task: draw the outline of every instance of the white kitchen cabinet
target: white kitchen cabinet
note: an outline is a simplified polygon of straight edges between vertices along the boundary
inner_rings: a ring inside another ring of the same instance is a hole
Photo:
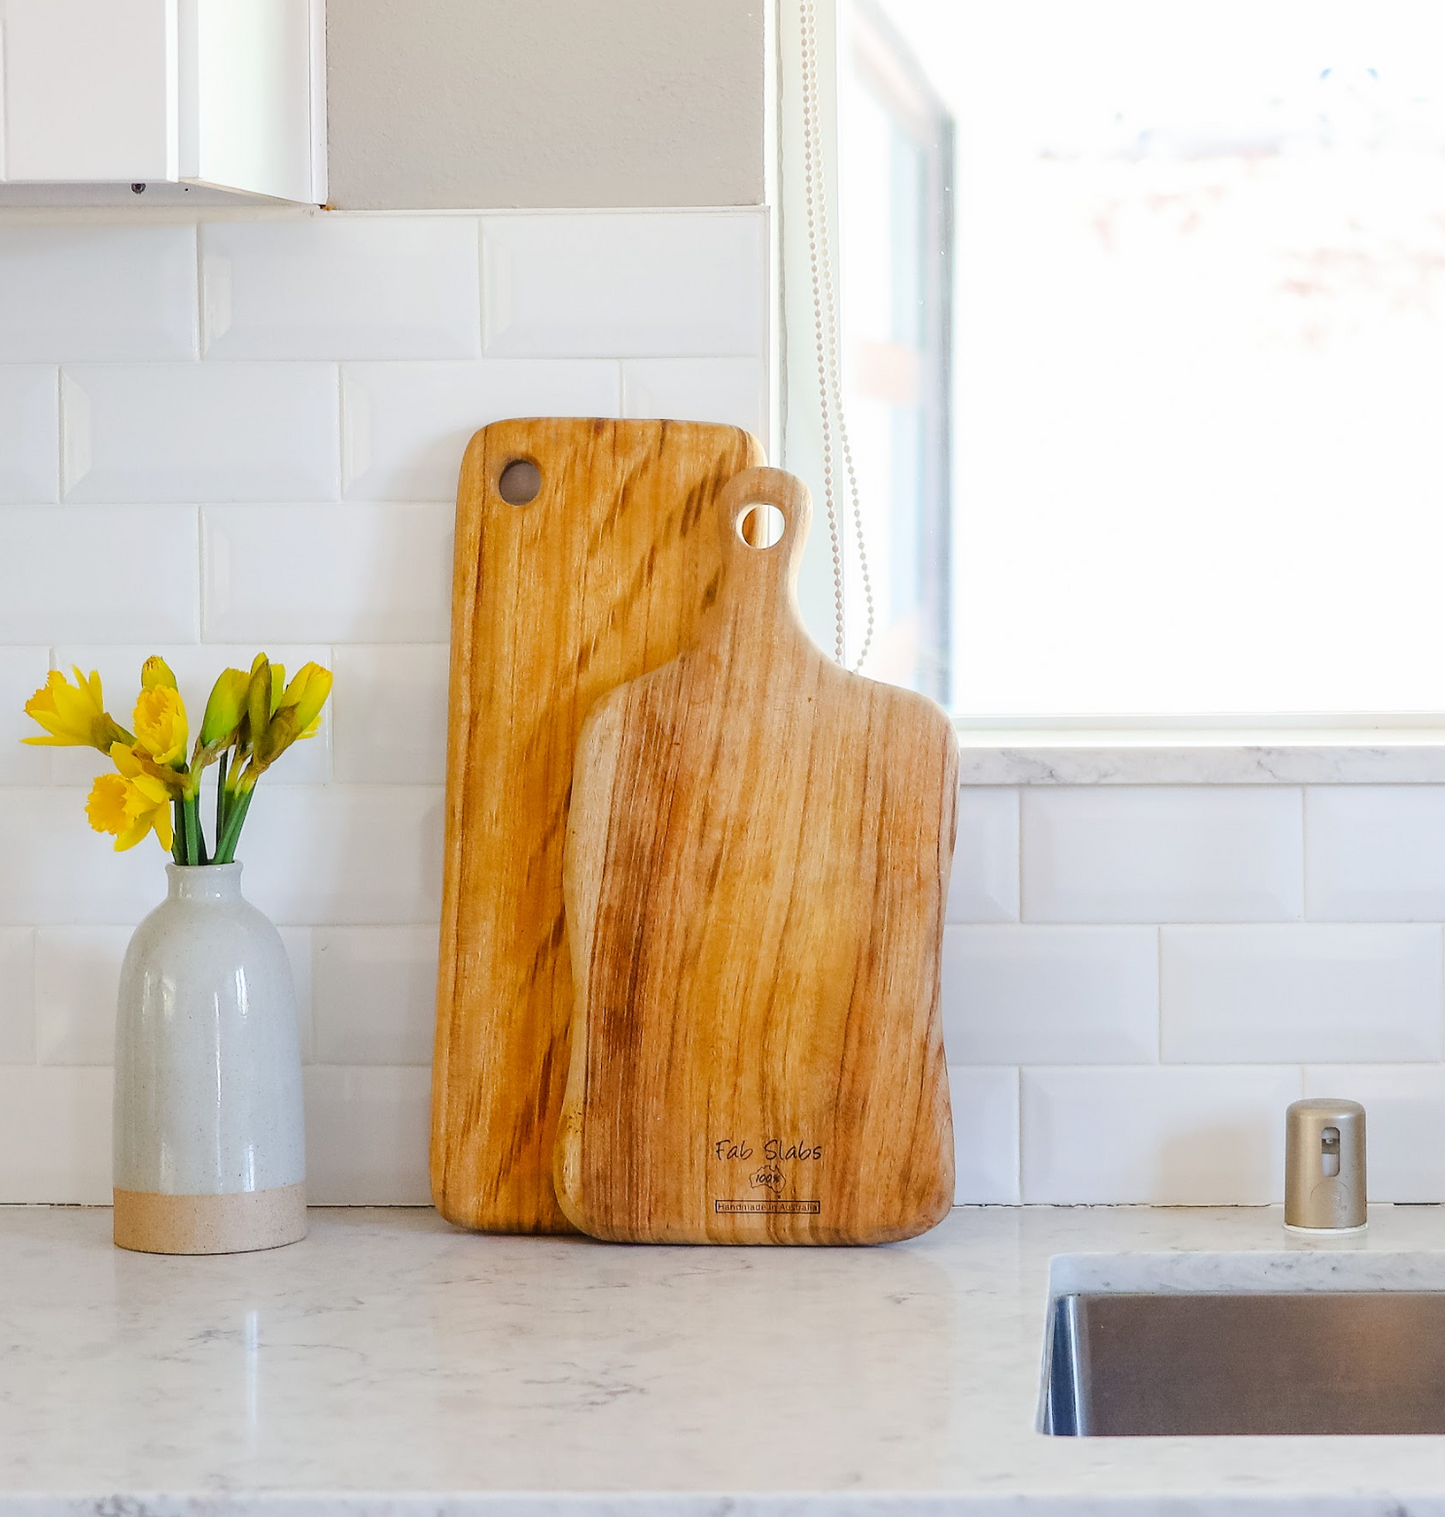
[[[7,204],[26,198],[19,187],[89,186],[204,187],[299,202],[322,203],[326,193],[325,140],[324,0],[0,0],[0,181]]]

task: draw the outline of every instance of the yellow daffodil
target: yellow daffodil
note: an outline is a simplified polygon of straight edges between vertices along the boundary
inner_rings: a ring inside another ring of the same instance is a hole
[[[332,674],[316,663],[308,663],[293,677],[269,712],[265,709],[271,687],[267,668],[253,670],[248,703],[252,757],[248,775],[259,776],[295,741],[313,735],[319,726],[320,713],[331,690]]]
[[[158,765],[176,768],[184,767],[188,735],[187,716],[182,698],[173,686],[158,684],[142,690],[138,697],[133,718],[138,742]]]
[[[78,668],[73,668],[76,683],[72,686],[60,671],[50,671],[46,684],[29,698],[24,709],[45,731],[46,735],[21,739],[27,744],[53,746],[91,746],[108,753],[113,742],[134,742],[130,734],[116,724],[104,709],[101,679],[94,670],[87,679]]]
[[[233,668],[226,668],[218,678],[208,701],[201,728],[201,744],[208,749],[223,746],[233,740],[245,712],[250,679],[249,673]]]
[[[157,655],[151,655],[142,666],[141,683],[143,690],[149,690],[158,686],[165,686],[173,689],[177,688],[176,677],[164,659]]]
[[[124,851],[136,845],[153,830],[163,848],[170,852],[174,839],[171,808],[172,792],[166,784],[146,773],[134,754],[118,742],[111,751],[119,773],[101,775],[94,781],[86,809],[93,830],[116,836],[115,851]]]
[[[24,741],[57,746],[91,745],[110,755],[116,771],[96,778],[85,807],[92,828],[114,837],[117,852],[132,848],[152,832],[180,866],[232,863],[258,778],[295,742],[316,735],[332,686],[332,673],[315,663],[305,664],[288,683],[283,665],[271,663],[263,651],[248,672],[228,667],[217,677],[188,760],[189,722],[173,669],[157,654],[146,659],[141,670],[141,689],[134,708],[135,735],[120,726],[105,712],[100,677],[73,669],[74,681],[55,671],[25,705],[45,734]],[[214,851],[208,851],[200,803],[205,769],[216,764]]]

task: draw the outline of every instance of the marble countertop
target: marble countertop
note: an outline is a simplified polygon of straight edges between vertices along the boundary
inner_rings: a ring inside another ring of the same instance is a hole
[[[318,1210],[305,1243],[267,1253],[193,1260],[115,1251],[104,1210],[0,1207],[0,1517],[216,1517],[247,1512],[277,1517],[664,1513],[703,1517],[878,1517],[957,1512],[973,1517],[1238,1512],[1438,1517],[1445,1512],[1445,1438],[1052,1439],[1035,1432],[1048,1280],[1196,1288],[1239,1282],[1445,1287],[1445,1208],[1374,1207],[1367,1241],[1347,1247],[1287,1241],[1278,1209],[1021,1208],[958,1209],[930,1236],[873,1250],[653,1249],[457,1233],[430,1211]]]

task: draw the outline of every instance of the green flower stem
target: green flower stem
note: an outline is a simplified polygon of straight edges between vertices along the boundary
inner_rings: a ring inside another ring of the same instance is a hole
[[[228,766],[228,755],[224,751],[219,755],[218,764],[215,834],[217,850],[219,850],[225,829],[226,813],[226,782]]]
[[[184,819],[186,864],[195,865],[206,863],[200,826],[198,801],[196,795],[188,794],[183,797],[182,806]]]
[[[181,798],[177,797],[173,801],[173,836],[172,853],[174,862],[179,865],[187,863],[185,855],[184,820]]]
[[[254,791],[249,788],[237,793],[228,817],[224,834],[218,841],[214,863],[227,864],[234,862],[235,849]]]

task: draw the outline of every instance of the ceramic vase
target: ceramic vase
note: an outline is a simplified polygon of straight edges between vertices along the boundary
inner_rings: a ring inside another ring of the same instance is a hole
[[[155,1253],[208,1254],[272,1248],[301,1239],[306,1233],[304,1120],[296,1009],[288,959],[276,927],[241,895],[241,865],[171,866],[167,898],[136,928],[122,967],[117,1019],[114,1120],[114,1241],[120,1247]]]

